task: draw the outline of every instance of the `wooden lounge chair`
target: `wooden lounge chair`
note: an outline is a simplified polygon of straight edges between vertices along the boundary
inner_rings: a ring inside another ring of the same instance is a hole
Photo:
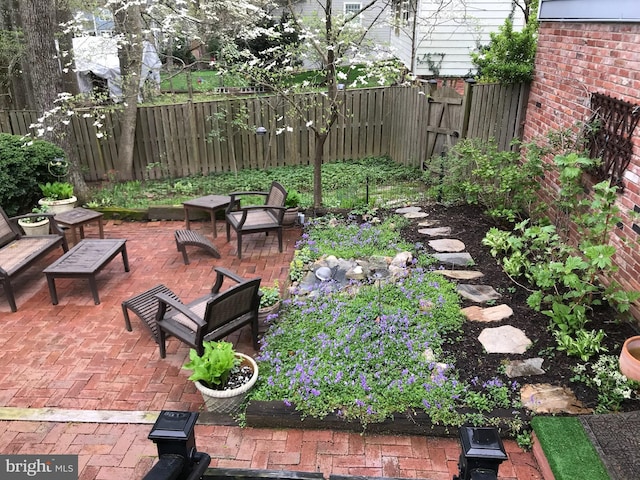
[[[154,295],[159,301],[159,306],[156,317],[159,339],[160,356],[165,359],[166,353],[166,335],[171,335],[194,348],[200,356],[204,353],[203,341],[219,340],[247,324],[251,325],[254,347],[258,350],[258,313],[260,298],[259,289],[261,278],[247,280],[223,268],[215,268],[216,274],[216,280],[210,294],[197,299],[185,305],[168,295],[161,293]],[[223,292],[220,290],[226,277],[237,283]]]
[[[238,257],[241,258],[242,244],[242,236],[246,234],[275,231],[278,235],[279,251],[282,252],[282,225],[284,213],[286,209],[285,204],[287,193],[283,186],[274,180],[268,192],[249,191],[245,192],[235,192],[230,194],[230,202],[226,212],[226,226],[227,242],[230,241],[230,229],[233,228],[237,235],[238,250]],[[251,196],[262,196],[266,199],[263,205],[241,206],[241,197]]]
[[[57,247],[62,246],[64,252],[68,252],[68,245],[64,233],[57,224],[53,214],[28,214],[9,218],[1,207],[0,209],[0,280],[12,312],[16,312],[17,308],[11,280],[21,272],[29,267],[35,262]],[[25,236],[17,223],[18,219],[31,217],[48,217],[49,221],[51,234],[40,236]]]

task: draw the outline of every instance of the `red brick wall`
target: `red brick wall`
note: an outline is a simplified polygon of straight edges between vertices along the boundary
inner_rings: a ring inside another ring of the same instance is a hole
[[[544,22],[540,24],[535,75],[529,99],[524,130],[524,142],[543,137],[548,131],[570,128],[575,129],[576,122],[585,122],[589,117],[590,92],[599,92],[640,106],[640,23],[590,23]],[[632,161],[625,174],[624,191],[619,197],[618,205],[622,212],[623,228],[615,233],[613,242],[619,250],[615,260],[620,269],[616,278],[626,289],[640,290],[640,235],[633,230],[635,224],[626,213],[640,205],[640,125],[634,133],[633,140],[634,148]],[[634,316],[640,323],[640,302],[633,307]],[[545,179],[548,188],[555,188],[553,176]],[[636,219],[636,230],[640,231],[640,220]],[[623,245],[624,238],[631,242],[630,246]]]

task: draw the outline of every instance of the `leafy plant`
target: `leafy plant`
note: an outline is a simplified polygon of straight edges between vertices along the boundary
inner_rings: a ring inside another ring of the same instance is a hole
[[[426,171],[423,177],[426,183],[431,186],[430,193],[446,203],[461,203],[479,204],[485,207],[488,214],[497,218],[504,218],[511,221],[523,217],[535,202],[540,179],[546,168],[540,157],[535,157],[523,162],[519,151],[499,151],[495,140],[484,141],[479,139],[464,139],[457,143],[441,161],[441,165],[436,165]]]
[[[294,189],[291,189],[287,191],[287,196],[285,200],[285,206],[288,208],[296,208],[300,206],[301,200],[302,197],[298,191]]]
[[[267,308],[271,307],[276,304],[281,300],[280,296],[280,292],[278,282],[276,279],[273,286],[264,286],[259,289],[261,294],[259,309]]]
[[[589,331],[581,329],[575,332],[575,338],[563,331],[555,331],[554,333],[558,345],[557,349],[561,351],[566,351],[567,355],[579,357],[583,361],[587,361],[594,355],[601,352],[606,352],[607,348],[601,345],[606,333],[601,329],[597,331],[593,330]]]
[[[630,380],[619,371],[618,357],[612,355],[603,355],[594,363],[579,364],[573,368],[575,375],[570,381],[579,381],[598,391],[598,405],[596,409],[597,413],[604,413],[612,411],[618,411],[622,403],[625,399],[637,398],[636,392],[640,387],[640,383]]]
[[[55,158],[64,156],[64,151],[59,147],[51,143],[41,140],[37,140],[27,143],[22,136],[0,133],[0,204],[8,215],[12,216],[30,211],[32,205],[36,203],[40,196],[38,185],[51,179],[48,169],[48,163]]]
[[[35,217],[28,217],[20,220],[23,222],[26,223],[36,223],[44,220],[48,218],[46,217],[39,216]],[[47,213],[48,209],[48,205],[41,205],[43,206],[38,206],[34,207],[31,211],[31,213],[35,214],[42,213]]]
[[[67,182],[47,182],[47,183],[39,185],[45,199],[50,200],[58,200],[69,199],[73,197],[74,193],[74,188],[72,184]]]
[[[191,381],[200,381],[210,388],[215,389],[222,389],[227,382],[230,372],[235,366],[239,365],[241,361],[235,354],[232,343],[224,341],[217,342],[203,342],[204,350],[203,355],[199,356],[195,349],[190,349],[190,361],[185,364],[182,368],[194,371],[189,378]]]

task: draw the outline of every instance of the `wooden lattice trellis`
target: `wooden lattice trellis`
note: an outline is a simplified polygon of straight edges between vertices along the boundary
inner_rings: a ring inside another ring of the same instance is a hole
[[[623,188],[622,180],[626,169],[630,163],[633,151],[632,135],[640,119],[640,106],[599,93],[591,93],[591,109],[593,113],[589,123],[594,127],[588,141],[588,147],[591,158],[599,158],[603,161],[595,174],[602,179],[610,179],[613,185]]]

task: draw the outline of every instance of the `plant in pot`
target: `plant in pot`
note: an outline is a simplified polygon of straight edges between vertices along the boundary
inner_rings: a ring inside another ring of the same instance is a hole
[[[278,313],[281,303],[280,291],[277,279],[271,287],[264,286],[259,289],[260,294],[261,294],[258,314],[259,328],[259,333],[263,333],[267,330],[269,323],[269,316]]]
[[[234,351],[232,343],[224,341],[211,341],[203,343],[204,351],[200,357],[194,349],[190,349],[190,361],[185,364],[183,368],[194,371],[189,379],[195,382],[195,386],[202,394],[207,410],[211,412],[231,414],[238,410],[245,398],[247,393],[254,385],[258,376],[258,366],[254,359],[247,355]]]
[[[296,221],[298,216],[299,208],[301,200],[301,194],[297,190],[293,189],[287,192],[287,196],[285,200],[285,207],[287,207],[284,214],[283,221],[283,225],[293,225]]]
[[[40,199],[38,203],[42,206],[46,205],[50,213],[56,214],[73,209],[78,199],[74,196],[74,188],[72,184],[67,182],[54,181],[39,185],[44,197]]]
[[[18,219],[18,223],[27,236],[40,236],[49,234],[50,227],[49,224],[49,218],[45,216],[32,215],[27,217]],[[48,207],[45,205],[32,208],[32,214],[48,213]]]

